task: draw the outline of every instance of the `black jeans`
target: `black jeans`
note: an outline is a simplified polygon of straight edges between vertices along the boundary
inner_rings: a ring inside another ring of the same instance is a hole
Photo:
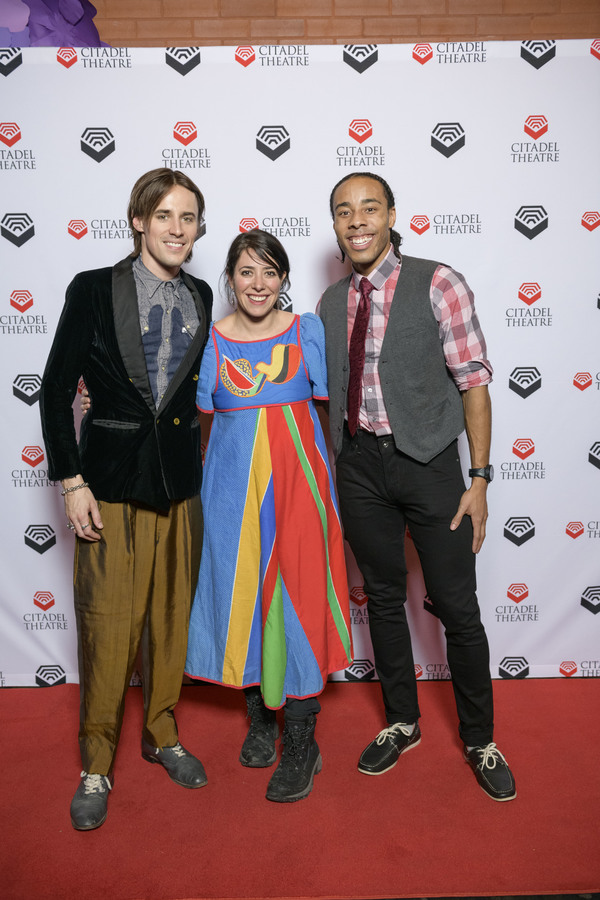
[[[410,634],[405,610],[406,592],[405,532],[407,524],[421,563],[429,599],[445,629],[447,655],[459,719],[459,735],[467,745],[485,745],[493,739],[493,702],[487,638],[481,620],[476,593],[475,556],[472,551],[472,524],[467,515],[454,533],[449,527],[465,488],[456,441],[425,465],[398,451],[391,436],[379,438],[360,429],[352,439],[346,428],[342,448],[336,467],[341,516],[346,536],[364,578],[375,664],[381,685],[388,724],[416,722],[420,715]]]

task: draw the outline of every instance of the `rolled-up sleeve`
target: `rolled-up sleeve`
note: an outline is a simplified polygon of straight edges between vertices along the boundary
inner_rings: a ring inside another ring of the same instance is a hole
[[[448,266],[440,265],[434,274],[431,287],[431,301],[434,314],[437,320],[447,366],[459,390],[464,391],[474,387],[488,384],[492,381],[493,369],[487,357],[486,344],[475,308],[473,293],[463,276]]]

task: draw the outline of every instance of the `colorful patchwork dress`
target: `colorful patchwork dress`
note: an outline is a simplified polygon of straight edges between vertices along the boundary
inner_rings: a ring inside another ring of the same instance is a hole
[[[342,533],[324,437],[312,398],[327,399],[327,389],[323,325],[313,313],[294,317],[291,327],[271,339],[249,342],[226,339],[213,324],[200,369],[197,403],[200,410],[215,413],[203,473],[204,544],[198,584],[191,613],[186,672],[191,676],[239,688],[260,684],[266,706],[279,709],[288,697],[305,698],[322,692],[329,673],[347,667],[351,661],[349,602]]]

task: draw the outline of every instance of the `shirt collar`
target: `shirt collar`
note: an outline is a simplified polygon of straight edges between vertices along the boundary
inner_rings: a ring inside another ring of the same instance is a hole
[[[133,260],[133,266],[135,273],[141,282],[145,289],[149,298],[153,299],[158,289],[167,283],[172,284],[176,294],[178,288],[181,283],[181,277],[179,274],[174,278],[166,281],[159,278],[146,267],[143,263],[140,255]]]
[[[381,290],[389,278],[401,264],[401,259],[398,259],[394,252],[393,246],[390,244],[389,251],[379,265],[366,276],[376,290]],[[352,277],[355,289],[359,290],[360,281],[363,276],[353,270]]]

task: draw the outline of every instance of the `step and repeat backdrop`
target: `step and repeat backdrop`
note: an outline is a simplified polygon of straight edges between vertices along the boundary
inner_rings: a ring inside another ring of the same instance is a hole
[[[0,50],[0,406],[4,425],[0,453],[2,579],[0,583],[0,686],[41,686],[78,681],[72,590],[73,535],[67,530],[59,488],[49,480],[37,406],[41,377],[69,281],[77,271],[113,264],[133,248],[125,214],[130,190],[140,173],[158,166],[180,169],[197,182],[207,199],[206,229],[187,268],[214,286],[216,318],[227,310],[218,284],[228,245],[239,231],[259,227],[279,236],[291,257],[291,286],[284,303],[295,312],[313,311],[325,286],[343,275],[328,209],[331,187],[348,172],[376,173],[387,179],[395,193],[404,252],[443,261],[464,273],[473,290],[495,372],[491,388],[494,412],[492,459],[496,474],[489,491],[488,537],[478,560],[478,591],[490,642],[493,678],[600,676],[600,104],[600,40],[575,41],[455,42],[410,45],[278,46],[149,49],[83,48]],[[428,601],[416,555],[408,535],[409,601],[417,673],[422,681],[449,678],[440,625]],[[348,558],[356,661],[338,679],[375,679],[368,628],[368,607],[355,562]]]

